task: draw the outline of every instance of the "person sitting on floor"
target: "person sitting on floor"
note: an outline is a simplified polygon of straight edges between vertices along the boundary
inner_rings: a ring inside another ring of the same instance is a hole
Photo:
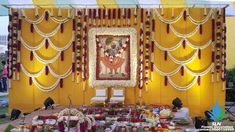
[[[172,102],[172,103],[174,106],[172,111],[176,111],[175,112],[173,116],[173,119],[180,120],[184,120],[188,121],[189,119],[189,109],[185,107],[183,107],[183,104],[181,100],[177,97],[178,98],[175,98]]]

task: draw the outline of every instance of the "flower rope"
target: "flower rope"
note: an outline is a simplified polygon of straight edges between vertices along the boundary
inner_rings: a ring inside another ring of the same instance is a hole
[[[72,33],[72,36],[69,42],[67,44],[66,43],[64,47],[58,47],[52,42],[50,38],[46,37],[41,41],[39,45],[35,46],[30,46],[30,44],[28,44],[28,43],[24,41],[23,37],[20,38],[21,41],[24,47],[28,50],[33,51],[38,50],[43,46],[45,45],[47,39],[49,43],[50,43],[51,47],[57,51],[63,51],[68,49],[71,45],[74,39],[74,33]]]
[[[192,36],[197,32],[198,32],[199,28],[200,28],[200,25],[197,25],[195,29],[191,32],[186,34],[184,34],[177,32],[175,28],[171,25],[169,25],[171,30],[171,32],[172,30],[174,34],[178,37],[184,38],[188,38]]]
[[[44,66],[40,71],[36,73],[32,73],[28,72],[22,64],[21,63],[22,70],[24,74],[31,78],[32,78],[32,80],[36,87],[40,90],[44,92],[49,92],[53,90],[57,87],[61,80],[62,79],[67,78],[72,72],[71,67],[63,74],[59,75],[54,72],[50,67],[49,65]],[[40,76],[42,74],[46,67],[48,67],[49,70],[52,75],[58,79],[50,86],[44,86],[39,83],[36,79],[36,77]]]
[[[196,50],[195,52],[189,59],[181,61],[176,59],[169,51],[168,53],[169,57],[174,63],[179,64],[187,64],[194,60],[198,54],[198,50],[200,49]]]
[[[81,44],[82,40],[81,42],[82,38],[81,34],[82,26],[81,20],[82,16],[82,11],[80,10],[78,10],[77,15],[78,15],[77,22],[76,31],[77,29],[76,41],[77,39],[76,43],[77,41],[76,46],[76,65],[77,77],[76,82],[79,83],[80,77],[81,67],[80,63],[81,65]]]
[[[147,18],[145,22],[146,27],[145,34],[146,41],[145,42],[145,79],[144,77],[145,83],[145,87],[146,91],[148,91],[148,87],[149,73],[149,60],[150,56],[149,53],[150,55],[149,51],[150,53],[149,47],[150,49],[150,34],[151,36],[150,31],[150,9],[148,9],[147,8],[146,13]]]
[[[221,22],[221,18],[222,18],[220,13],[221,9],[217,9],[217,15],[216,30],[216,67],[217,77],[217,81],[219,81],[220,75],[219,77],[220,72],[220,68],[221,68],[220,63],[221,59],[220,61],[221,55],[221,50],[220,52],[221,44],[221,34],[222,36],[221,31],[221,25],[222,27]]]
[[[143,66],[144,60],[143,62],[144,56],[143,57],[144,47],[143,48],[144,41],[144,36],[143,32],[144,28],[143,21],[144,23],[144,9],[141,8],[141,16],[140,31],[140,44],[139,42],[140,46],[138,47],[140,47],[139,51],[140,55],[139,64],[139,73],[138,71],[139,75],[139,86],[138,86],[140,90],[139,89],[140,94],[139,92],[139,97],[142,97],[143,79],[143,74],[144,76],[143,71]]]
[[[62,23],[58,25],[53,31],[49,33],[45,33],[40,30],[35,23],[34,25],[33,23],[33,26],[36,32],[43,37],[48,37],[46,38],[54,36],[60,29],[60,28],[63,23]]]
[[[43,14],[36,20],[33,20],[29,19],[25,13],[24,8],[22,11],[22,14],[24,14],[23,17],[24,15],[24,20],[29,23],[32,24],[40,24],[45,18],[45,14],[47,13],[52,14],[52,11],[47,10],[49,9],[44,10]],[[63,19],[58,19],[51,15],[49,15],[50,19],[54,22],[60,24],[61,23],[65,23],[71,19],[70,17],[67,17]]]
[[[178,90],[185,91],[191,88],[197,81],[199,77],[197,76],[195,77],[194,77],[193,81],[187,85],[185,86],[180,86],[176,84],[172,81],[170,77],[167,77],[167,78],[169,81],[170,85],[174,87],[174,88]]]
[[[190,75],[195,76],[202,76],[206,74],[211,70],[214,65],[212,63],[207,69],[202,71],[203,72],[195,72],[189,69],[186,65],[179,65],[177,68],[170,72],[164,72],[161,70],[155,65],[154,66],[154,70],[160,74],[160,75],[165,76],[173,76],[180,71],[181,67],[183,66],[184,68]]]
[[[165,44],[159,44],[155,39],[154,43],[155,41],[155,46],[161,50],[164,51],[173,51],[180,47],[184,40],[186,42],[188,46],[189,46],[193,49],[203,49],[207,48],[211,43],[213,46],[212,40],[210,40],[204,44],[199,46],[199,45],[192,44],[188,39],[181,39],[177,44],[171,47],[165,47],[161,46]]]
[[[190,21],[194,24],[196,25],[200,25],[206,23],[209,19],[211,16],[213,12],[213,8],[212,10],[211,8],[208,14],[203,20],[196,20],[190,15],[188,9],[184,9],[180,12],[178,16],[173,19],[169,20],[165,19],[158,11],[157,9],[154,9],[154,14],[156,14],[156,15],[160,21],[162,21],[164,23],[169,24],[173,24],[179,21],[183,16],[185,11],[188,12],[188,13],[187,17],[188,16]]]
[[[61,51],[59,51],[59,53],[50,59],[43,59],[38,55],[36,51],[32,51],[36,59],[40,62],[44,64],[54,63],[60,56],[61,55]]]

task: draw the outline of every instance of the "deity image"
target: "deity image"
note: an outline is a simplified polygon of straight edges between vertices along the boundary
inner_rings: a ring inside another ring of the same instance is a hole
[[[127,36],[101,36],[97,39],[99,39],[98,52],[98,58],[99,66],[98,64],[99,70],[98,75],[101,79],[103,78],[107,79],[108,78],[115,78],[120,79],[129,77],[129,60],[129,52],[130,48],[129,41],[129,37]]]

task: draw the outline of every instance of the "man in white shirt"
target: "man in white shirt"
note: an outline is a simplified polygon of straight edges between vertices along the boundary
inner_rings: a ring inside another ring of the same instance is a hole
[[[185,107],[182,106],[183,104],[181,100],[177,97],[178,98],[175,98],[172,102],[173,106],[174,104],[173,111],[175,111],[174,118],[174,119],[181,120],[189,120],[189,109]]]

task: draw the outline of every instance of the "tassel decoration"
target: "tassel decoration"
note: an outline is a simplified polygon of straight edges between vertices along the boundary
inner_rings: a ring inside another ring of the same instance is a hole
[[[48,75],[49,73],[49,69],[47,65],[45,68],[45,74]]]
[[[116,16],[116,9],[113,9],[112,14],[113,12],[113,26],[115,26]]]
[[[110,21],[111,17],[111,9],[108,9],[108,18]]]
[[[216,52],[212,51],[212,62],[215,62],[215,53]]]
[[[64,23],[61,23],[60,26],[60,32],[63,33],[64,29]]]
[[[54,17],[54,13],[53,8],[51,8],[50,15],[52,17]]]
[[[74,74],[75,70],[75,63],[72,63],[72,71]]]
[[[64,87],[63,86],[63,79],[60,79],[60,88]]]
[[[201,59],[201,49],[198,49],[198,58]]]
[[[49,42],[47,38],[45,41],[45,47],[47,50],[49,46]]]
[[[184,76],[184,66],[182,66],[181,69],[181,76]]]
[[[64,61],[64,51],[61,51],[61,61]]]
[[[34,56],[33,53],[33,51],[31,51],[30,54],[30,61],[32,61]]]
[[[200,24],[200,34],[202,34],[203,29],[202,28],[202,24]]]
[[[59,8],[58,11],[58,17],[62,17],[61,8]]]
[[[20,63],[17,63],[17,72],[20,72]]]
[[[75,52],[76,45],[75,41],[73,41],[72,46],[72,52]]]
[[[170,24],[167,24],[167,33],[171,32],[170,31]]]
[[[21,30],[22,21],[23,20],[19,19],[18,24],[18,30]]]
[[[201,83],[201,78],[202,77],[198,76],[198,80],[197,81],[199,87]]]
[[[187,12],[188,11],[184,10],[183,17],[184,17],[184,21],[186,21],[187,16]]]
[[[186,47],[186,41],[184,39],[182,43],[184,50]]]
[[[32,77],[29,77],[29,85],[32,85]]]
[[[35,17],[38,18],[39,16],[38,11],[38,7],[36,7],[35,10]]]
[[[167,60],[168,52],[166,51],[164,51],[164,60],[166,61]]]
[[[76,19],[73,19],[73,31],[77,30],[76,29]]]
[[[165,75],[164,80],[165,86],[167,86],[168,82],[168,77],[166,76]]]
[[[215,41],[215,20],[212,16],[212,41]]]
[[[152,19],[152,30],[154,33],[155,29],[155,21],[156,20]]]
[[[32,24],[30,24],[30,32],[33,33],[34,31],[34,25]]]
[[[48,11],[46,11],[45,14],[45,20],[48,21],[49,15]]]

